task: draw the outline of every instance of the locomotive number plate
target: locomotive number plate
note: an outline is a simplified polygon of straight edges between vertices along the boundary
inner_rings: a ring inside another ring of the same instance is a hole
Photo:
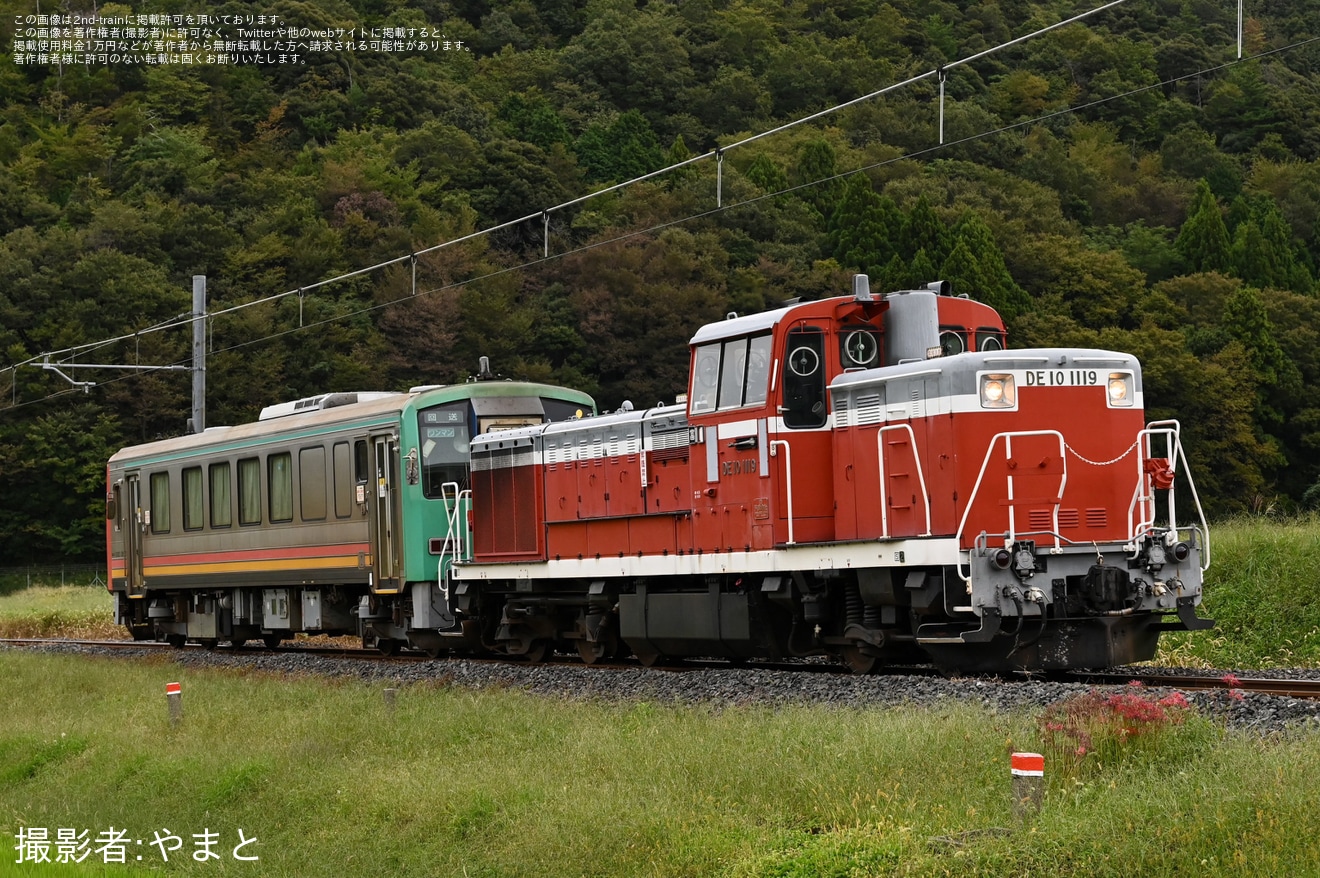
[[[1108,373],[1093,369],[1059,369],[1057,370],[1029,370],[1014,373],[1020,386],[1033,387],[1040,386],[1061,387],[1098,386],[1105,381]]]

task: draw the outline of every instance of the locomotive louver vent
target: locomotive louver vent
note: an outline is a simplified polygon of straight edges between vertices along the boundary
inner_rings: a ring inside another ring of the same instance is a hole
[[[914,388],[911,392],[911,417],[915,419],[921,418],[925,416],[924,401],[922,397],[920,389]]]
[[[853,423],[859,426],[877,424],[883,420],[883,401],[880,395],[875,393],[870,393],[857,398],[855,411],[853,417]]]
[[[1061,509],[1059,512],[1059,523],[1060,529],[1074,529],[1079,527],[1080,523],[1079,511],[1076,509]]]
[[[1029,513],[1029,529],[1034,532],[1043,531],[1051,531],[1053,524],[1053,515],[1051,510],[1031,510]]]
[[[1088,508],[1086,511],[1086,523],[1088,527],[1103,528],[1108,526],[1107,508]]]

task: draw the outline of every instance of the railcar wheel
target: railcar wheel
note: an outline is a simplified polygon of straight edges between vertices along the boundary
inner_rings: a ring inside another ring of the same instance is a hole
[[[165,642],[176,649],[181,649],[185,647],[187,641],[185,635],[174,634],[170,634],[165,637]]]
[[[384,656],[394,656],[399,653],[402,645],[402,641],[390,638],[379,638],[376,643],[377,650]]]
[[[264,645],[269,649],[275,649],[281,644],[283,637],[277,634],[265,634],[262,638]]]
[[[594,642],[583,638],[576,641],[577,652],[586,665],[593,665],[603,659],[615,656],[618,648],[618,637],[612,630],[604,629],[599,632],[598,639]]]
[[[440,645],[423,647],[423,651],[430,659],[437,659],[449,651]]]
[[[841,655],[842,660],[852,673],[859,675],[867,675],[875,673],[879,666],[880,662],[879,658],[862,652],[860,647],[852,646],[843,648]]]
[[[635,653],[636,657],[641,665],[650,668],[661,664],[663,657],[659,652],[653,652],[644,651]]]
[[[200,645],[210,651],[216,650],[219,645],[219,640],[215,638],[204,638],[199,641]]]

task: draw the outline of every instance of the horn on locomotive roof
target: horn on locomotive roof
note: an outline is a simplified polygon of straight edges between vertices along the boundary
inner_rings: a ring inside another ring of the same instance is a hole
[[[490,368],[490,364],[489,357],[482,355],[479,359],[479,368],[477,376],[477,380],[493,380],[495,376]]]
[[[859,302],[870,302],[875,300],[870,291],[868,275],[859,273],[853,276],[853,289],[854,299]]]

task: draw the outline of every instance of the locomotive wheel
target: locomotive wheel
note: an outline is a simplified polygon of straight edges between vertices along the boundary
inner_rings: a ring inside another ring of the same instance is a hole
[[[402,645],[402,641],[390,638],[379,638],[376,643],[377,650],[384,656],[393,656],[398,654]]]
[[[841,654],[842,660],[852,673],[859,675],[869,675],[876,671],[880,663],[879,658],[862,652],[860,648],[855,646],[843,647]]]
[[[214,638],[204,638],[198,642],[206,649],[212,651],[216,650],[219,645],[218,639]]]
[[[170,634],[165,637],[165,642],[174,648],[181,649],[185,647],[187,641],[185,635],[174,634]]]
[[[599,633],[598,641],[592,642],[584,638],[576,641],[577,652],[586,665],[594,665],[602,659],[612,657],[616,654],[618,646],[618,637],[611,629],[602,629]]]
[[[430,659],[437,659],[447,652],[445,648],[439,645],[426,647],[422,650]]]
[[[546,660],[550,654],[550,642],[545,639],[538,639],[533,641],[528,650],[524,655],[525,660],[532,664],[540,663]]]
[[[269,649],[274,649],[279,646],[283,639],[279,634],[265,634],[262,638],[264,645]]]

